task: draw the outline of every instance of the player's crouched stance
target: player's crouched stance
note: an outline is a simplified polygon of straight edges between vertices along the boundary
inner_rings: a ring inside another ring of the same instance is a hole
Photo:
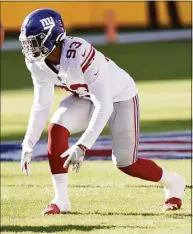
[[[185,180],[181,175],[171,173],[157,165],[153,161],[141,158],[137,158],[139,135],[139,103],[136,85],[130,75],[120,68],[111,60],[98,51],[91,45],[83,39],[74,37],[67,37],[61,15],[54,11],[49,9],[41,9],[33,12],[25,18],[21,28],[20,40],[22,44],[23,52],[26,58],[26,64],[31,74],[34,86],[34,102],[32,107],[27,131],[23,143],[23,149],[21,161],[21,170],[28,174],[32,151],[42,132],[48,118],[54,92],[54,87],[58,86],[71,92],[71,94],[64,99],[50,121],[48,135],[48,156],[55,192],[55,197],[48,206],[42,213],[45,214],[59,214],[62,212],[69,212],[71,209],[68,194],[68,168],[70,164],[77,173],[84,159],[85,151],[91,148],[108,121],[110,126],[112,137],[112,158],[118,169],[128,175],[150,181],[157,182],[164,186],[165,196],[165,210],[173,210],[180,209],[182,204],[181,200],[185,187]],[[80,131],[85,131],[76,144],[69,148],[68,143],[69,136]]]

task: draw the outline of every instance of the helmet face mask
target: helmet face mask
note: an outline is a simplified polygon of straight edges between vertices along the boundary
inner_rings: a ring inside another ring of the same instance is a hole
[[[66,35],[65,29],[62,20],[61,15],[54,11],[49,9],[41,9],[33,12],[25,18],[21,28],[21,33],[19,37],[22,47],[22,52],[29,62],[33,63],[38,61],[43,60],[54,50],[57,44],[61,41],[63,41]]]
[[[42,59],[48,56],[49,52],[50,53],[48,48],[43,44],[43,39],[47,36],[43,33],[40,34],[35,36],[24,37],[20,36],[20,40],[22,45],[22,52],[29,62],[33,63]]]

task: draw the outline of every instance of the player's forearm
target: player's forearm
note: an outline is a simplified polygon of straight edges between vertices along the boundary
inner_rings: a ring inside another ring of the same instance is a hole
[[[101,70],[100,69],[98,76],[94,77],[92,81],[87,79],[89,92],[90,96],[91,99],[95,108],[93,113],[89,124],[88,127],[79,140],[78,143],[83,145],[90,149],[93,145],[105,126],[113,111],[113,103],[110,89],[109,85],[107,81],[107,75],[108,75],[105,71]]]
[[[36,144],[40,137],[48,119],[50,111],[50,107],[51,105],[48,106],[40,109],[39,106],[37,109],[37,106],[32,106],[28,125],[25,137],[23,141],[23,145],[27,144],[29,141],[33,148],[35,144]]]
[[[54,91],[54,86],[43,81],[44,80],[39,80],[32,76],[34,87],[34,99],[30,114],[29,121],[25,137],[23,142],[23,146],[29,142],[32,146],[33,147],[39,139],[41,135],[49,116],[50,111],[52,103]]]

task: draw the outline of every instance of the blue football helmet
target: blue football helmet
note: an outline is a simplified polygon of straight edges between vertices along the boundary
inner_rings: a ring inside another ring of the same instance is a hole
[[[63,41],[66,36],[66,31],[60,14],[50,9],[38,9],[27,16],[24,20],[21,28],[21,32],[19,38],[21,42],[22,46],[22,52],[27,59],[32,63],[44,59],[54,50],[56,46],[59,42]]]

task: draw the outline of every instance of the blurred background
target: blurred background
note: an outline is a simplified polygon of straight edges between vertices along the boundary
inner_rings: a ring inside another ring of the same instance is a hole
[[[5,39],[1,53],[1,122],[1,141],[22,141],[26,130],[30,109],[33,99],[33,88],[30,75],[25,66],[20,44],[18,40],[20,27],[25,16],[35,9],[42,8],[51,8],[57,11],[62,15],[68,35],[83,37],[91,43],[100,51],[113,60],[133,77],[138,86],[140,99],[141,117],[141,133],[180,131],[187,131],[191,129],[191,56],[191,30],[192,26],[191,17],[191,2],[175,1],[142,1],[138,2],[25,2],[1,2],[1,21],[5,28]],[[52,113],[55,111],[60,101],[66,94],[64,91],[56,90]],[[109,135],[108,126],[103,130],[103,135]],[[47,134],[47,127],[41,137],[46,140]]]

